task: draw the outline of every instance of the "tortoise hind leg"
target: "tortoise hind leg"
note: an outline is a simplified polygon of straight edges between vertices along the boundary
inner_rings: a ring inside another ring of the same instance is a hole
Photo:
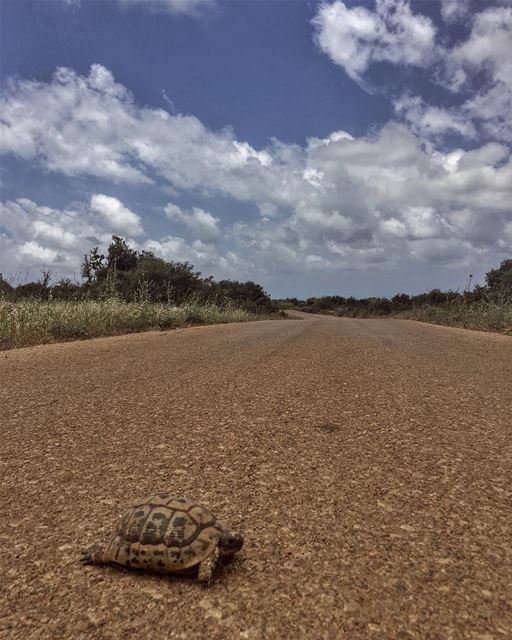
[[[199,581],[209,585],[211,581],[216,567],[218,563],[219,555],[219,549],[216,547],[214,553],[202,562],[199,564],[198,579]]]
[[[80,562],[85,565],[90,564],[105,564],[110,561],[105,557],[105,549],[104,545],[94,544],[81,552]]]

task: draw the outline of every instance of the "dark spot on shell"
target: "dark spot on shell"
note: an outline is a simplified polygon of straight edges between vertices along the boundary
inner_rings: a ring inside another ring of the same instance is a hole
[[[159,550],[155,550],[154,552],[153,550],[153,555],[156,556],[163,556],[164,554],[164,552]]]
[[[140,553],[143,557],[146,553],[146,551],[142,549],[140,552]]]
[[[139,510],[135,512],[134,515],[135,518],[140,518],[144,516],[145,514],[146,513],[142,510]]]
[[[165,565],[165,564],[162,560],[158,560],[157,565],[157,566],[162,567],[166,566]]]
[[[144,544],[155,544],[159,541],[159,537],[157,534],[157,529],[155,525],[151,522],[147,523],[140,541]]]
[[[131,562],[134,564],[139,564],[139,562],[138,558],[134,557],[135,558],[132,558]]]
[[[184,517],[176,517],[173,522],[173,526],[177,527],[181,527],[185,525],[187,521],[188,520]]]
[[[155,520],[164,520],[166,517],[163,513],[159,512],[155,512],[152,516],[152,519]]]

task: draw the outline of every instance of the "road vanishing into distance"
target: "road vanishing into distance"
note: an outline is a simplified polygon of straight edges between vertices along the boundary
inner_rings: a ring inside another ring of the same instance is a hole
[[[512,638],[512,338],[399,320],[359,320],[305,315],[304,319],[266,321],[142,334],[22,349],[0,354],[1,468],[0,638],[98,638],[329,639],[464,639],[487,640]],[[161,491],[182,494],[208,506],[224,525],[243,530],[246,542],[236,561],[219,571],[209,589],[188,578],[162,577],[123,569],[79,565],[79,551],[93,542],[106,540],[122,507],[134,498]]]

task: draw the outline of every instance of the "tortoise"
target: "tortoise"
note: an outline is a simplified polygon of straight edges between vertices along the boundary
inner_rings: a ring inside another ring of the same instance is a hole
[[[242,535],[224,527],[217,521],[216,517],[203,506],[185,498],[162,492],[137,501],[126,508],[119,518],[116,530],[107,545],[95,544],[84,550],[80,559],[83,564],[115,564],[168,574],[190,574],[197,573],[198,580],[209,584],[220,556],[231,556],[241,549],[243,542]]]

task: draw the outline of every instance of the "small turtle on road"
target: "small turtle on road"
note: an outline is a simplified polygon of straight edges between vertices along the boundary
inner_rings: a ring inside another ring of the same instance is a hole
[[[224,528],[206,508],[185,498],[163,493],[142,499],[128,507],[119,517],[117,528],[109,543],[105,545],[95,544],[82,552],[81,560],[82,564],[113,564],[170,574],[186,574],[196,572],[199,580],[209,584],[220,556],[230,556],[240,550],[243,544],[242,534]]]

